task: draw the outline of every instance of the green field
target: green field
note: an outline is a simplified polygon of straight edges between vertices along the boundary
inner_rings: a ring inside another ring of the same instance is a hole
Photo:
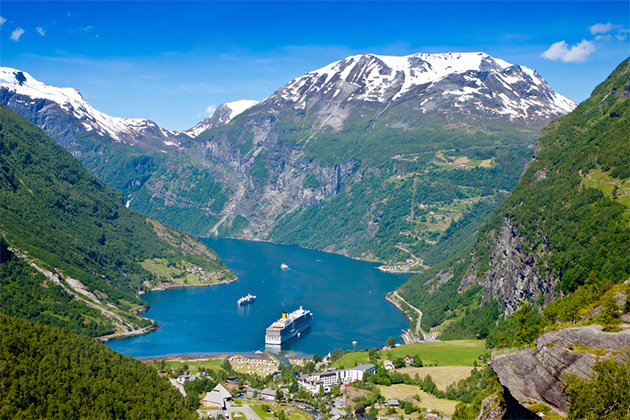
[[[614,198],[614,197],[626,206],[626,213],[630,213],[630,180],[621,180],[614,178],[612,178],[608,172],[603,172],[600,170],[592,170],[582,178],[582,184],[586,187],[596,188],[602,191],[607,197]]]
[[[346,353],[332,366],[339,368],[343,367],[344,368],[348,368],[353,367],[360,364],[369,363],[368,353],[364,351]]]
[[[477,340],[456,340],[450,341],[417,344],[401,345],[390,350],[381,352],[381,359],[390,359],[396,356],[405,357],[406,355],[419,356],[425,366],[429,365],[434,366],[437,361],[437,366],[474,366],[474,362],[479,363],[481,356],[488,353],[485,347],[485,342]],[[352,352],[344,354],[343,357],[334,364],[335,367],[343,367],[347,368],[356,366],[358,364],[369,363],[368,352],[362,351],[360,352]]]
[[[262,405],[252,405],[250,406],[253,410],[260,418],[264,420],[268,420],[277,419],[274,414],[275,411],[279,409],[285,410],[289,412],[287,416],[288,420],[308,420],[311,418],[307,414],[300,410],[294,407],[290,406],[281,406],[275,403],[270,402],[265,404],[270,407],[271,411],[267,412],[263,411]]]
[[[276,419],[275,418],[271,412],[268,413],[264,411],[263,412],[262,405],[252,405],[250,406],[253,410],[260,418],[264,420],[268,418],[272,419]],[[272,412],[275,407],[275,404],[266,404],[272,409]]]
[[[223,359],[209,359],[207,360],[183,361],[165,361],[166,370],[170,370],[172,368],[178,369],[179,368],[183,368],[184,364],[188,365],[188,370],[193,374],[198,372],[199,368],[203,367],[206,369],[213,369],[215,370],[220,369],[220,365]],[[153,362],[154,364],[159,365],[159,362]]]

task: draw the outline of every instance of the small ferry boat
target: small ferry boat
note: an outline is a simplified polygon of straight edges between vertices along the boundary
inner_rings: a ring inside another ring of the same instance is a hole
[[[288,265],[287,265],[284,263],[281,264],[281,269],[289,269]]]
[[[240,298],[237,303],[239,304],[237,305],[246,305],[254,302],[256,298],[256,296],[249,294],[248,295]]]

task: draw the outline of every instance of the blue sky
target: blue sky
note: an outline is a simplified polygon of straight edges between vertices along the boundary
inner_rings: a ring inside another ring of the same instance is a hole
[[[291,79],[353,54],[364,53],[404,55],[422,53],[482,51],[512,63],[534,68],[560,93],[579,103],[622,61],[630,55],[630,3],[626,0],[609,2],[569,1],[526,2],[512,1],[406,1],[402,2],[354,1],[283,1],[279,2],[195,1],[105,1],[44,2],[3,0],[0,4],[0,65],[20,69],[49,85],[77,88],[94,107],[112,116],[150,118],[167,129],[188,129],[221,103],[244,99],[262,100]]]

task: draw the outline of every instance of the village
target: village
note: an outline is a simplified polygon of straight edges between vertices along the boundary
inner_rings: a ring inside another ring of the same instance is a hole
[[[478,372],[475,368],[477,360],[484,361],[483,348],[474,348],[456,362],[467,366],[440,365],[449,359],[423,360],[417,353],[418,344],[363,350],[343,352],[338,349],[323,357],[318,356],[287,359],[277,358],[268,353],[251,355],[223,355],[200,359],[169,361],[151,361],[161,375],[168,376],[170,381],[198,411],[200,418],[251,420],[335,420],[351,418],[394,420],[407,419],[450,419],[458,402],[444,397],[447,387]],[[444,344],[436,342],[424,346],[439,346]]]

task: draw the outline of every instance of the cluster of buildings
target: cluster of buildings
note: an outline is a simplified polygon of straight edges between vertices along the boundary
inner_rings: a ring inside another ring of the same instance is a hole
[[[384,361],[383,365],[386,370],[394,370],[395,368],[394,363],[390,360],[384,360]],[[413,356],[409,355],[408,355],[403,359],[406,365],[411,366],[413,363]]]
[[[225,277],[223,273],[219,271],[215,271],[207,272],[203,269],[199,267],[193,266],[191,267],[187,267],[183,269],[183,271],[197,275],[201,282],[212,282],[214,277],[219,281],[225,280]]]
[[[341,384],[345,385],[357,381],[362,381],[367,374],[373,374],[375,371],[375,364],[362,364],[352,368],[326,371],[300,375],[296,377],[299,386],[314,395],[320,392],[320,386],[325,392],[329,392],[334,385]]]

